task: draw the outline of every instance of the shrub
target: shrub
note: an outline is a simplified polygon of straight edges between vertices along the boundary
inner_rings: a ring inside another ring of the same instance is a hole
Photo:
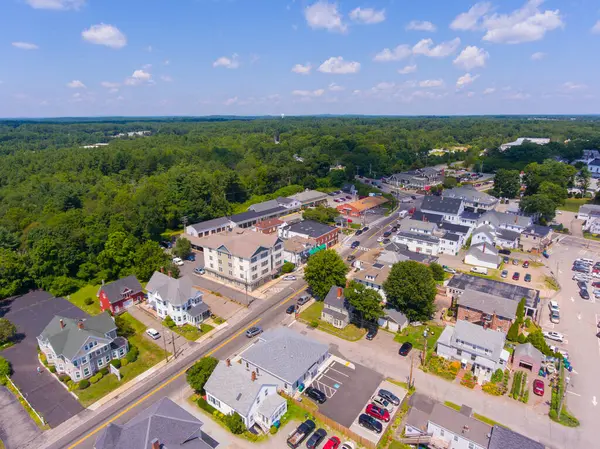
[[[519,333],[519,324],[518,320],[515,320],[510,327],[507,334],[507,340],[511,341],[512,342],[516,342],[518,341]]]
[[[525,325],[527,328],[531,327],[532,323],[531,319],[528,316],[525,321]]]
[[[461,380],[461,385],[465,386],[472,389],[475,387],[476,382],[475,378],[472,374],[471,372],[466,372]]]
[[[172,329],[176,327],[176,324],[173,319],[169,316],[168,316],[164,319],[164,323],[168,328]]]
[[[558,418],[557,411],[553,409],[551,409],[549,413],[549,416],[551,420],[557,421]]]
[[[105,376],[109,374],[109,369],[108,367],[104,367],[98,372],[102,373],[103,376]]]
[[[230,431],[234,434],[238,435],[243,433],[246,429],[242,417],[237,413],[233,413],[232,415],[228,415],[225,419],[226,424]]]
[[[518,343],[523,344],[527,342],[527,337],[523,334],[519,334],[518,338],[517,339]]]
[[[110,363],[111,365],[118,369],[121,368],[121,360],[119,359],[112,359]]]
[[[71,380],[69,380],[66,384],[69,391],[72,391],[76,388],[77,384]]]
[[[39,356],[40,361],[46,366],[47,366],[47,358],[45,354],[44,353],[40,353]]]
[[[319,322],[317,320],[313,320],[312,322],[311,320],[310,327],[314,328],[317,328],[319,326]]]
[[[93,304],[94,302],[95,301],[91,298],[89,297],[84,300],[84,304],[89,306]]]
[[[126,354],[126,358],[130,364],[136,361],[139,355],[139,350],[136,346],[130,345],[129,350],[130,351]]]
[[[101,379],[105,376],[104,375],[103,373],[99,371],[100,372],[98,372],[94,375],[99,378],[97,379]]]
[[[222,318],[218,316],[215,316],[213,319],[213,320],[215,323],[215,324],[219,325],[225,322],[226,321]]]
[[[281,269],[281,273],[285,274],[290,273],[295,269],[295,265],[293,263],[289,262],[285,262],[282,267]]]
[[[529,391],[527,388],[524,393],[522,398],[522,402],[527,403],[528,403],[529,395]]]
[[[494,373],[491,378],[491,382],[494,383],[499,383],[503,381],[504,374],[502,370],[501,369],[497,369]]]
[[[89,387],[90,386],[90,382],[86,379],[84,379],[79,382],[78,387],[81,390],[83,390]]]
[[[3,385],[6,379],[6,376],[11,376],[12,372],[12,368],[10,362],[3,357],[0,356],[0,383]]]
[[[270,431],[271,436],[272,435],[274,435],[278,432],[278,428],[275,426],[271,426],[269,431]]]
[[[56,367],[54,365],[50,365],[49,367],[49,371],[52,373],[56,373]]]
[[[129,363],[128,359],[126,358],[122,358],[124,359],[120,359],[121,363],[121,366],[124,367],[128,365]]]
[[[91,377],[90,377],[89,381],[92,385],[93,384],[97,383],[100,379],[95,375]]]
[[[439,281],[443,281],[445,277],[445,273],[442,267],[442,266],[437,263],[434,262],[429,265],[429,267],[432,273],[434,280]]]
[[[487,393],[492,395],[499,396],[503,395],[504,394],[504,390],[502,387],[495,384],[491,382],[487,382],[482,386],[482,390]]]
[[[59,380],[64,383],[66,383],[71,380],[70,376],[66,374],[63,374],[59,375]]]
[[[219,412],[213,407],[205,400],[201,397],[196,401],[199,407],[203,410],[216,417],[215,413]]]

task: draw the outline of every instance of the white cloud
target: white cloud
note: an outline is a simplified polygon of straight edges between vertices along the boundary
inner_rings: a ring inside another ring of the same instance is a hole
[[[593,27],[592,26],[591,32],[595,34],[600,34],[600,20],[598,20]]]
[[[135,70],[131,76],[125,80],[125,84],[131,86],[138,85],[144,83],[151,83],[151,75],[150,73],[140,69],[141,70]]]
[[[458,37],[450,41],[443,42],[439,45],[433,46],[434,43],[432,39],[424,39],[415,44],[412,50],[414,54],[421,54],[430,57],[441,58],[446,57],[455,52],[460,44],[460,39]]]
[[[84,83],[82,81],[78,80],[73,80],[68,83],[67,82],[67,87],[74,89],[85,89],[86,87]]]
[[[488,95],[494,93],[496,90],[496,88],[490,87],[491,88],[486,88],[483,92],[483,94]]]
[[[292,95],[296,96],[305,97],[318,97],[322,96],[325,92],[325,90],[323,89],[318,89],[313,91],[305,90],[296,90],[292,91]]]
[[[347,25],[343,22],[341,14],[339,13],[337,4],[324,1],[319,1],[305,8],[304,12],[305,18],[309,26],[314,29],[325,29],[329,31],[343,33],[347,31]]]
[[[116,27],[112,25],[102,23],[100,24],[94,25],[89,28],[84,30],[81,34],[82,34],[83,39],[93,44],[102,45],[112,48],[118,49],[124,47],[127,43],[126,36]]]
[[[35,50],[39,49],[38,45],[32,43],[22,42],[14,42],[13,41],[12,46],[23,50]]]
[[[467,91],[467,97],[471,98],[475,96],[477,94],[473,91],[469,91],[468,93]]]
[[[531,98],[531,95],[528,93],[518,92],[506,96],[505,98],[511,100],[525,100]]]
[[[220,57],[212,63],[213,67],[224,67],[228,69],[235,69],[239,68],[240,64],[238,59],[238,55],[234,53],[231,58],[224,56]]]
[[[451,23],[451,28],[461,30],[481,30],[486,32],[482,40],[497,43],[515,44],[540,40],[545,36],[546,32],[560,28],[564,26],[559,10],[547,10],[543,11],[539,8],[545,0],[527,0],[522,7],[507,14],[490,13],[492,8],[490,3],[477,3],[466,13],[461,14]]]
[[[342,91],[346,89],[344,87],[339,85],[335,83],[330,83],[328,87],[329,90],[332,91]]]
[[[306,75],[310,74],[312,67],[313,66],[309,63],[304,64],[306,65],[298,64],[294,65],[291,71],[298,74]]]
[[[531,59],[535,61],[540,60],[546,57],[546,53],[542,52],[536,52],[531,55]]]
[[[237,96],[230,98],[226,100],[225,100],[223,104],[226,106],[229,106],[234,104],[238,102],[238,97]]]
[[[161,77],[160,77],[162,81],[167,82],[172,82],[173,80],[173,78],[171,76],[167,75],[161,75]]]
[[[26,0],[26,3],[35,9],[67,10],[71,9],[76,10],[85,4],[86,0]]]
[[[170,60],[166,59],[168,60],[164,60],[163,65],[167,66],[170,65]]]
[[[351,11],[349,15],[352,20],[358,23],[367,24],[375,24],[383,22],[385,19],[385,10],[376,10],[372,8],[362,8],[358,7]]]
[[[113,82],[104,81],[100,83],[102,87],[103,87],[111,89],[117,88],[121,85],[119,84],[121,83]]]
[[[435,32],[437,28],[434,24],[428,21],[422,21],[414,20],[410,22],[409,23],[406,27],[407,30],[423,31],[430,32]]]
[[[417,68],[417,65],[415,64],[413,65],[408,65],[403,68],[398,70],[398,73],[403,75],[412,73],[416,72]]]
[[[563,89],[568,90],[580,90],[588,88],[585,84],[577,83],[569,81],[567,82],[566,82],[562,85]]]
[[[470,73],[466,73],[466,74],[458,78],[457,82],[456,83],[456,87],[457,89],[461,89],[466,86],[471,84],[476,80],[478,79],[480,75],[471,75]]]
[[[348,74],[357,73],[360,69],[361,64],[359,62],[351,61],[344,61],[343,57],[340,56],[336,57],[331,57],[321,64],[318,70],[323,73],[338,74]]]
[[[453,64],[465,70],[471,70],[477,67],[484,67],[489,56],[488,52],[482,49],[475,46],[467,46],[457,57],[453,62]]]
[[[419,87],[426,88],[444,87],[444,81],[441,79],[434,79],[430,80],[423,80],[419,82]]]
[[[375,56],[373,60],[377,62],[383,62],[398,61],[406,58],[412,54],[411,48],[407,45],[403,44],[404,45],[399,45],[393,49],[386,48],[377,54]]]

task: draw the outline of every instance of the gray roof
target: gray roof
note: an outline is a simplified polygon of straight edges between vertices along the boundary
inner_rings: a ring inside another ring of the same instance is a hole
[[[130,289],[131,294],[139,293],[143,291],[140,283],[134,275],[131,275],[117,280],[101,286],[99,290],[98,294],[103,290],[111,304],[119,301],[123,299],[122,294]]]
[[[523,231],[523,234],[533,235],[534,236],[541,237],[545,237],[552,232],[552,228],[551,228],[547,226],[537,225],[535,224],[530,226]]]
[[[600,159],[596,158],[594,159],[590,162],[589,161],[588,165],[596,166],[600,166]]]
[[[450,232],[446,232],[442,238],[446,240],[448,240],[456,242],[460,241],[460,236],[456,234]]]
[[[425,211],[429,211],[441,213],[446,214],[458,214],[460,210],[462,204],[462,200],[457,198],[447,198],[439,196],[430,195],[425,197],[424,198],[421,206],[421,210]]]
[[[258,367],[291,384],[295,382],[307,372],[309,368],[328,352],[328,346],[285,327],[281,327],[264,332],[258,337],[257,341],[241,354],[242,359],[246,360]]]
[[[410,219],[405,219],[400,222],[400,229],[403,231],[410,232],[414,229],[423,231],[427,231],[431,233],[439,227],[434,223],[423,220],[417,220],[408,218]]]
[[[429,421],[463,438],[474,442],[483,447],[487,447],[489,440],[488,436],[492,430],[491,426],[444,405],[438,402],[434,407],[429,419]],[[469,431],[464,431],[466,425]]]
[[[393,308],[386,308],[382,311],[384,312],[384,316],[388,319],[390,319],[396,323],[401,326],[406,323],[408,323],[408,318],[401,312]]]
[[[450,189],[442,191],[442,197],[457,198],[462,199],[466,201],[488,205],[492,205],[497,203],[498,199],[486,193],[479,191],[472,187],[468,186],[463,186]]]
[[[460,216],[462,219],[471,220],[478,220],[481,216],[481,214],[479,213],[466,210],[460,214]]]
[[[288,211],[289,210],[281,206],[277,206],[275,207],[257,212],[251,210],[241,213],[230,216],[229,219],[232,222],[236,224],[244,223],[249,221],[272,217]]]
[[[483,243],[482,244],[474,245],[469,248],[466,255],[475,257],[479,261],[492,264],[499,265],[501,260],[496,250],[495,254],[491,254],[483,251],[482,248]]]
[[[299,201],[303,204],[322,200],[328,197],[326,193],[319,192],[314,190],[307,190],[309,189],[291,196],[287,198],[290,198]]]
[[[535,361],[540,364],[544,358],[542,353],[530,343],[526,343],[517,346],[514,351],[514,358],[518,358],[527,357]]]
[[[430,414],[426,412],[420,410],[414,407],[412,407],[409,412],[406,418],[405,424],[410,426],[414,428],[420,429],[424,433],[426,433],[427,429],[428,422]]]
[[[494,314],[512,320],[514,320],[516,316],[517,302],[503,297],[490,294],[469,289],[467,289],[457,300],[458,305],[483,312],[491,315]]]
[[[395,252],[404,257],[408,260],[412,260],[416,261],[420,263],[429,263],[437,261],[439,258],[428,254],[409,251],[407,246],[402,244],[392,242],[385,247],[385,251],[390,251]]]
[[[70,360],[75,356],[89,338],[104,339],[112,340],[112,338],[106,336],[106,334],[116,329],[115,322],[108,312],[104,312],[98,315],[90,317],[84,320],[80,320],[58,316],[54,316],[47,326],[45,327],[40,336],[43,340],[48,340],[54,352],[57,356],[61,355]],[[83,330],[78,327],[79,321],[83,321]],[[60,321],[62,320],[65,328],[61,328]]]
[[[190,299],[203,294],[200,291],[194,288],[191,280],[187,276],[177,279],[168,276],[160,272],[154,272],[146,287],[147,292],[156,292],[160,295],[161,299],[167,301],[176,306],[180,306],[184,304]]]
[[[243,364],[234,362],[228,367],[226,361],[220,361],[206,383],[205,388],[206,392],[237,411],[242,416],[247,417],[251,407],[255,401],[262,387],[266,385],[273,386],[277,386],[278,382],[274,377],[260,370],[257,374],[256,380],[252,382],[251,371],[247,370]]]
[[[324,299],[324,304],[341,309],[343,309],[345,302],[344,291],[343,287],[339,287],[334,285],[330,289]],[[338,298],[339,290],[341,290],[341,294]]]
[[[488,222],[492,223],[495,226],[509,225],[523,227],[523,228],[528,227],[531,223],[531,219],[525,216],[512,214],[492,210],[483,214],[479,219],[479,223]]]
[[[460,320],[456,322],[451,340],[451,346],[460,348],[460,345],[455,342],[458,340],[472,344],[476,343],[480,346],[492,350],[491,359],[498,360],[505,344],[505,334],[491,329],[486,329],[481,326],[466,321]]]
[[[219,228],[224,227],[231,224],[230,220],[226,217],[221,217],[213,219],[194,224],[190,225],[193,228],[199,233],[215,228]]]
[[[465,291],[469,289],[502,297],[518,302],[525,297],[527,307],[536,308],[539,301],[539,291],[537,290],[517,285],[462,273],[458,273],[452,277],[448,283],[447,288],[456,289]]]
[[[471,228],[468,226],[459,225],[443,221],[439,224],[439,228],[448,231],[452,232],[456,234],[462,234],[464,235],[468,234]]]
[[[494,425],[492,429],[491,437],[489,441],[488,449],[545,449],[545,445],[535,441],[521,434],[515,432],[507,428],[496,425]]]
[[[254,204],[249,207],[248,206],[248,211],[261,212],[263,212],[280,206],[279,202],[277,200],[273,199],[274,200],[270,200],[263,202]]]
[[[409,260],[407,256],[401,254],[394,251],[391,251],[386,249],[381,252],[377,259],[377,262],[389,265],[390,266],[398,262]]]
[[[186,311],[190,316],[194,317],[202,315],[209,311],[209,307],[206,303],[202,302],[200,304],[196,304]]]
[[[405,237],[411,239],[433,243],[437,243],[439,242],[439,238],[430,235],[414,232],[400,231],[396,234],[399,236]]]
[[[294,201],[295,200],[291,198],[283,197],[280,196],[276,198],[276,201],[281,205],[288,204],[292,204]]]
[[[261,403],[257,409],[257,413],[261,414],[264,416],[271,417],[276,410],[288,401],[284,398],[278,394],[271,394],[264,399]]]
[[[592,212],[600,212],[600,205],[586,204],[581,206],[580,207],[578,213],[583,214],[588,214]]]
[[[318,238],[333,231],[337,229],[337,228],[315,221],[311,220],[306,220],[293,224],[287,229],[291,232],[302,234],[314,238]]]
[[[415,211],[412,216],[412,220],[417,221],[425,221],[439,224],[443,223],[443,218],[441,215],[428,213],[421,211]]]
[[[497,238],[506,241],[514,242],[516,240],[521,236],[518,232],[500,228],[496,232],[496,234]]]
[[[143,411],[126,424],[122,425],[111,423],[101,431],[95,442],[95,449],[149,449],[153,440],[157,439],[164,449],[211,449],[211,446],[202,439],[203,435],[201,428],[203,423],[170,399],[165,397]]]

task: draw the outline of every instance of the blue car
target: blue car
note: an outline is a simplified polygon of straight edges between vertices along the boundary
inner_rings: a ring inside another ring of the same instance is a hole
[[[191,261],[195,261],[195,254],[193,253],[189,255],[186,259],[186,260]]]

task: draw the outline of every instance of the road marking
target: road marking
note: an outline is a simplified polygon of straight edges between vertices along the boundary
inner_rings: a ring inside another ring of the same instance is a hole
[[[574,299],[571,295],[570,299],[573,303],[574,301]]]
[[[335,369],[330,367],[328,370],[328,371],[330,370],[337,371],[335,372],[341,375],[349,378],[349,375],[343,373]]]
[[[581,397],[581,395],[577,393],[571,391],[567,391],[567,393],[568,393],[575,396],[580,397]]]
[[[579,321],[580,319],[581,321],[582,315],[581,317],[581,313],[578,313],[577,317]]]
[[[295,319],[286,327],[290,327],[298,320]]]
[[[593,396],[592,403],[594,407],[598,404],[597,403],[596,396]]]

